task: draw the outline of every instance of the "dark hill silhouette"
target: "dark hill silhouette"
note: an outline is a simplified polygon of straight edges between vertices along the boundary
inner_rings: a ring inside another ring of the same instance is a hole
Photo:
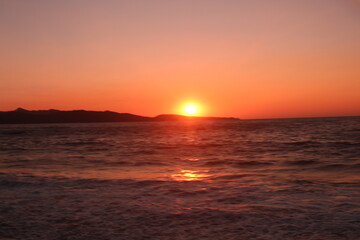
[[[108,111],[101,112],[99,111],[89,111],[81,110],[65,111],[53,110],[55,109],[47,110],[30,111],[23,109],[19,108],[14,111],[4,112],[0,112],[0,123],[7,124],[14,123],[64,123],[87,122],[121,122],[144,121],[150,121],[151,118],[140,116],[135,115],[127,113],[119,113]]]
[[[0,112],[0,124],[16,124],[39,123],[76,123],[99,122],[125,122],[164,121],[170,121],[193,120],[221,120],[236,119],[234,118],[226,118],[204,117],[191,117],[179,115],[169,114],[165,114],[154,117],[155,118],[141,116],[128,113],[120,113],[109,111],[87,111],[83,110],[63,111],[51,109],[49,110],[37,110],[31,111],[21,108],[19,108],[13,111],[4,112]]]

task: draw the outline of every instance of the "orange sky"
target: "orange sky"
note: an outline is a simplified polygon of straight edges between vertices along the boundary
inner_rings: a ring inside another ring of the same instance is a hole
[[[199,102],[202,115],[254,118],[360,115],[360,1],[352,0],[174,0],[68,0],[60,1],[38,0],[0,0],[0,110],[4,111],[22,107],[28,109],[63,109],[110,110],[152,116],[163,113],[179,113],[179,108],[186,102]]]

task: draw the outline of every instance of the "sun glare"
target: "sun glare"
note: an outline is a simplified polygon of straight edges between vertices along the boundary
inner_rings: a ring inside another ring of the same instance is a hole
[[[206,173],[209,171],[201,171],[185,170],[181,170],[179,173],[173,174],[171,176],[174,180],[179,181],[197,181],[206,180],[210,175]]]
[[[198,110],[197,106],[193,105],[188,105],[186,106],[185,106],[184,110],[187,115],[195,115],[198,111]]]
[[[204,105],[197,101],[185,101],[180,105],[176,112],[181,115],[190,116],[203,116],[204,112]]]

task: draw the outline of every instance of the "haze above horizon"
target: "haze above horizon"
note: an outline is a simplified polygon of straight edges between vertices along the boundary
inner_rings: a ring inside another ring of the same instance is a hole
[[[117,1],[113,0],[37,1],[0,1],[0,27],[2,35],[0,42],[0,108],[3,112],[13,110],[20,106],[26,109],[65,109],[110,110],[152,116],[162,113],[183,114],[183,106],[190,103],[194,106],[186,111],[190,114],[199,107],[198,115],[247,118],[272,118],[350,116],[360,116],[360,0],[306,0],[302,1],[284,0],[226,0],[222,1],[210,0],[191,1],[187,0],[127,0]]]

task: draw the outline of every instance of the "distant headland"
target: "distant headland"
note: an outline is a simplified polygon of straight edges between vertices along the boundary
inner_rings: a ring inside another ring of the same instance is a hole
[[[13,111],[0,112],[0,124],[20,124],[43,123],[80,123],[103,122],[135,122],[172,121],[195,120],[240,120],[236,118],[218,117],[200,117],[171,114],[162,114],[155,117],[149,117],[136,115],[128,113],[119,113],[111,111],[93,111],[79,110],[65,111],[52,109],[48,110],[28,110],[21,108],[19,108]]]

